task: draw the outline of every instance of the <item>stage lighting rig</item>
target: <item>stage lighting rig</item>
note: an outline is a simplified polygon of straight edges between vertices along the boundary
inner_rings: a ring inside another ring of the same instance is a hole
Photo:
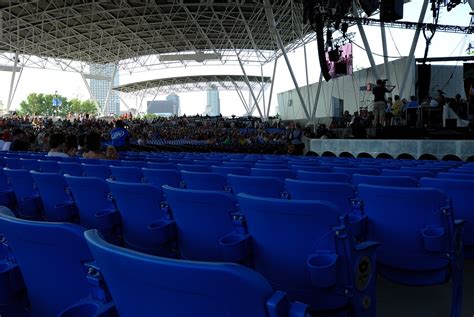
[[[448,12],[455,8],[457,5],[461,4],[461,0],[452,0],[448,2],[446,6]]]
[[[339,28],[342,18],[348,14],[352,7],[352,0],[304,0],[303,5],[304,10],[303,14],[305,22],[309,22],[316,34],[319,61],[320,61],[321,72],[325,80],[330,81],[331,77],[327,63],[326,64],[325,48],[324,29],[332,29]],[[332,32],[328,34],[326,46],[328,47],[332,47]]]

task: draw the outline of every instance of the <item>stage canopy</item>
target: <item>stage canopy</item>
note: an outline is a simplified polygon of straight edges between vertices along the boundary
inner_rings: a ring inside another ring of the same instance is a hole
[[[187,76],[168,78],[150,80],[132,83],[115,87],[113,89],[120,92],[127,93],[132,93],[165,94],[206,90],[210,88],[215,88],[227,90],[242,90],[249,89],[244,75],[203,75],[201,76]],[[247,76],[248,82],[253,90],[261,89],[262,85],[271,84],[271,78],[264,76]]]

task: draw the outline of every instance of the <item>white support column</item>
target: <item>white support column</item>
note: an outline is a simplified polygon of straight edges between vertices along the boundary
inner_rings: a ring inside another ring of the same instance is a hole
[[[305,72],[306,78],[307,97],[308,98],[307,101],[310,113],[311,113],[311,91],[309,88],[309,76],[308,71],[307,54],[306,45],[305,43],[303,47],[304,53]]]
[[[274,63],[273,74],[271,78],[271,85],[270,90],[269,99],[266,116],[268,118],[269,116],[270,108],[272,100],[274,84],[275,80],[274,80],[276,76],[276,72],[278,59],[275,59]]]
[[[407,60],[405,67],[405,71],[404,71],[399,92],[400,97],[403,98],[405,91],[406,83],[414,58],[414,56],[418,40],[420,35],[421,29],[417,28],[413,39],[412,44]],[[418,23],[423,23],[423,21],[427,11],[428,5],[430,2],[430,0],[424,0],[422,8],[420,14],[419,18]]]
[[[263,110],[264,120],[267,121],[268,119],[266,115],[266,111],[265,106],[266,108],[265,91],[265,86],[263,70],[263,65],[261,65],[261,86],[262,98],[262,102]]]
[[[120,93],[117,93],[117,95],[120,100],[125,106],[130,112],[131,110],[131,109],[121,96]]]
[[[97,109],[99,112],[99,114],[103,115],[105,114],[101,112],[101,109],[99,104],[97,100],[93,94],[89,84],[86,79],[84,73],[80,73],[81,76],[87,89],[89,93],[90,97],[95,104]]]
[[[235,90],[239,97],[245,109],[247,114],[250,115],[250,108],[243,95],[243,94],[240,89],[238,85],[233,81],[232,80],[232,84],[234,85]]]
[[[384,22],[381,22],[380,29],[381,27],[381,33],[383,52],[384,58],[384,62],[385,78],[389,80],[390,82],[390,74],[388,56],[387,41],[386,36],[386,32]],[[388,94],[391,95],[391,93]]]
[[[257,98],[256,98],[251,85],[250,83],[247,75],[243,64],[240,58],[239,54],[237,54],[238,61],[244,76],[245,82],[249,89],[251,95],[254,101],[260,116],[263,119],[261,120],[265,120],[265,118],[258,104]]]
[[[307,107],[305,101],[298,84],[290,62],[288,57],[283,43],[275,22],[271,4],[269,0],[264,0],[264,5],[266,14],[270,29],[274,36],[278,46],[281,51],[287,65],[290,75],[295,86],[296,91],[307,120],[311,120],[311,117]]]
[[[311,122],[313,122],[314,124],[316,112],[320,95],[322,87],[322,85],[323,75],[321,71],[319,79],[317,91],[313,106],[311,117]]]
[[[15,57],[12,75],[11,78],[9,93],[7,103],[7,107],[6,109],[8,113],[11,107],[14,85],[16,73],[17,63],[18,65],[19,54],[17,50],[15,53]]]
[[[12,103],[14,98],[15,98],[16,92],[20,82],[23,72],[24,68],[22,67],[20,70],[20,72],[18,78],[16,82],[15,88],[14,88],[10,104]]]
[[[115,64],[113,70],[110,80],[109,88],[107,92],[106,99],[105,99],[103,112],[105,112],[105,110],[107,107],[112,91],[114,80],[116,73],[118,67],[117,64]]]

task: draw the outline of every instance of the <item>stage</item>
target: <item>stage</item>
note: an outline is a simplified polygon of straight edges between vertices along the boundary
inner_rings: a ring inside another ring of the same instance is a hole
[[[470,131],[464,130],[449,130],[445,129],[435,130],[414,129],[400,128],[392,127],[372,134],[372,138],[366,139],[313,139],[307,140],[309,144],[309,150],[321,156],[328,156],[390,158],[436,159],[440,160],[444,159],[470,161],[474,161],[474,139],[472,139]]]

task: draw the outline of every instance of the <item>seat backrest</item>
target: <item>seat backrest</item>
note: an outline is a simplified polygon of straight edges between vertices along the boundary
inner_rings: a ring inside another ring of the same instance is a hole
[[[352,177],[352,184],[356,186],[360,184],[366,184],[384,186],[407,187],[418,187],[418,180],[412,177],[406,176],[386,176],[376,175],[378,176],[370,175],[354,174]]]
[[[163,186],[163,190],[167,201],[170,207],[178,229],[178,237],[179,245],[182,257],[186,259],[210,261],[218,261],[224,259],[219,248],[219,240],[225,235],[234,231],[231,214],[237,211],[235,198],[230,194],[223,192],[216,191],[194,190],[174,188],[169,186]]]
[[[156,233],[153,229],[155,224],[163,219],[164,213],[161,208],[161,202],[164,200],[162,190],[146,183],[130,183],[107,180],[108,184],[118,208],[122,220],[124,240],[127,247],[147,253],[154,253],[162,246],[157,241]]]
[[[177,169],[177,167],[176,163],[164,163],[148,162],[148,164],[147,164],[149,169]]]
[[[104,179],[109,179],[111,176],[111,171],[109,166],[102,165],[98,164],[89,164],[81,163],[82,167],[84,176],[89,177],[96,177],[106,180]]]
[[[221,175],[227,176],[228,174],[241,175],[249,175],[250,173],[250,169],[248,168],[242,167],[222,166],[211,166],[211,169],[213,173],[217,173]]]
[[[59,161],[47,160],[38,160],[38,162],[40,166],[42,172],[47,173],[60,173],[60,168],[58,162]]]
[[[17,198],[17,201],[21,201],[35,196],[39,196],[39,193],[37,189],[33,179],[29,171],[21,169],[12,169],[4,168],[4,170]]]
[[[62,174],[67,174],[73,176],[82,176],[83,174],[83,172],[82,167],[80,163],[72,162],[58,162],[59,167]]]
[[[21,159],[12,157],[5,157],[4,159],[5,163],[5,167],[13,169],[20,169],[22,168]]]
[[[412,177],[418,180],[422,178],[423,177],[433,177],[435,174],[431,172],[427,171],[423,171],[405,170],[399,170],[383,169],[381,175],[386,176],[407,176]]]
[[[333,170],[336,173],[343,173],[349,175],[351,178],[353,174],[373,175],[379,175],[380,173],[378,169],[376,168],[361,168],[357,167],[357,168],[338,167],[334,167]]]
[[[466,220],[463,232],[463,244],[470,246],[474,246],[474,216],[472,199],[474,195],[474,178],[470,180],[452,179],[428,178],[422,178],[420,181],[420,187],[429,188],[436,188],[445,194],[451,201],[455,217],[458,219]]]
[[[252,238],[252,260],[254,269],[267,278],[274,287],[284,291],[294,300],[302,301],[310,305],[323,300],[319,295],[316,287],[312,284],[309,270],[306,264],[309,255],[313,254],[319,250],[324,250],[335,253],[336,249],[333,227],[339,225],[339,213],[336,206],[328,202],[307,200],[288,200],[258,197],[243,194],[239,194],[237,197],[241,211],[245,217],[249,233]]]
[[[55,173],[46,173],[33,171],[29,171],[36,185],[41,196],[44,208],[44,214],[47,221],[72,221],[75,216],[77,216],[77,209],[73,199],[69,192],[69,188],[68,185],[64,179],[63,175]]]
[[[213,190],[224,191],[227,185],[227,177],[220,174],[208,172],[198,172],[182,171],[181,174],[183,180],[185,184],[187,189],[206,190]]]
[[[182,179],[181,174],[178,170],[174,169],[160,169],[142,168],[142,170],[145,182],[149,183],[156,187],[160,188],[164,185],[168,185],[174,187],[180,187]]]
[[[287,179],[285,182],[287,190],[291,199],[306,200],[323,200],[328,201],[336,205],[340,214],[349,213],[352,211],[352,199],[356,198],[355,189],[352,184],[337,182],[317,182]]]
[[[441,172],[436,175],[437,178],[446,179],[450,179],[469,180],[474,180],[474,173],[457,173],[453,172],[449,171],[451,172]]]
[[[436,253],[425,251],[424,244],[421,231],[428,226],[444,226],[442,209],[447,203],[446,197],[438,189],[427,188],[388,187],[362,184],[358,186],[359,197],[363,201],[364,211],[369,218],[367,239],[382,243],[377,250],[377,261],[391,267],[418,270],[438,269],[447,265],[448,260]]]
[[[259,176],[270,177],[274,177],[282,179],[291,178],[295,178],[295,173],[294,171],[289,169],[271,168],[251,168],[250,173],[251,176]]]
[[[342,173],[335,173],[317,172],[297,171],[297,179],[302,180],[312,181],[327,182],[343,182],[350,183],[351,179],[351,178],[348,174]]]
[[[240,160],[238,161],[226,161],[222,162],[222,166],[237,167],[241,167],[249,169],[254,166],[254,164],[253,162],[249,162]]]
[[[40,171],[40,169],[41,169],[37,159],[20,159],[21,166],[20,169],[24,169],[29,171],[32,170]]]
[[[122,160],[121,162],[121,166],[128,167],[144,168],[147,167],[147,163],[143,161],[132,161]]]
[[[44,317],[56,316],[64,309],[89,295],[91,291],[90,285],[86,278],[86,270],[83,264],[93,260],[83,235],[84,229],[78,225],[61,223],[53,223],[30,221],[17,219],[5,208],[0,208],[0,232],[5,236],[19,266],[27,289],[29,301],[31,305],[31,316]]]
[[[211,170],[209,165],[201,165],[183,164],[177,164],[177,168],[181,171],[203,172],[210,172]]]
[[[210,263],[170,259],[152,256],[117,247],[104,241],[95,230],[89,230],[84,234],[93,255],[102,271],[118,312],[122,316],[153,316],[157,315],[182,317],[189,316],[190,311],[199,316],[214,317],[263,317],[267,316],[265,304],[273,292],[268,282],[259,274],[243,266],[229,263]]]
[[[329,173],[331,172],[333,168],[331,167],[326,166],[308,165],[291,165],[290,168],[291,169],[295,171],[299,171],[318,172]]]
[[[143,174],[141,169],[137,167],[110,166],[111,173],[112,179],[118,181],[123,182],[127,182],[138,183],[143,182]]]
[[[284,185],[283,181],[279,178],[258,176],[252,176],[238,175],[228,174],[227,176],[228,182],[234,194],[245,193],[257,196],[278,198],[282,198],[282,193],[284,190]]]
[[[111,196],[109,187],[105,180],[93,177],[83,177],[69,176],[65,175],[64,178],[70,188],[79,212],[79,218],[80,224],[86,228],[98,228],[97,226],[98,220],[96,215],[109,211],[118,209],[117,208]]]

